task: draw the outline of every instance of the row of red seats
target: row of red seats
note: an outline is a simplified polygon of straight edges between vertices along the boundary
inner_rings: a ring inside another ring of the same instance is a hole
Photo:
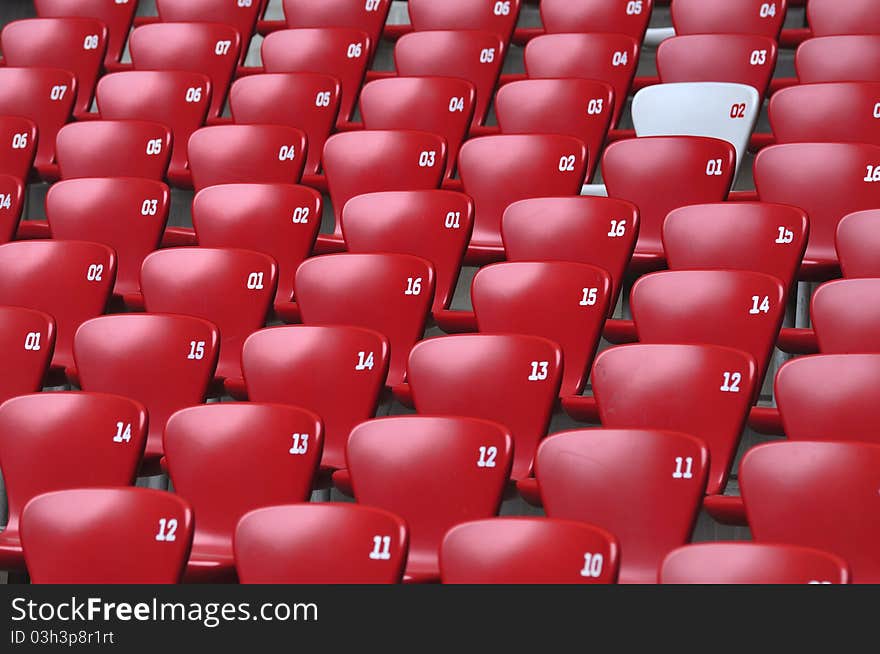
[[[354,429],[346,447],[347,470],[357,501],[374,509],[311,505],[259,508],[307,500],[317,474],[322,445],[321,419],[304,409],[268,404],[217,404],[185,409],[173,415],[164,432],[167,464],[178,497],[152,490],[62,490],[92,486],[122,486],[132,483],[146,440],[147,413],[141,404],[118,396],[89,393],[52,393],[17,397],[0,407],[0,446],[10,501],[10,522],[0,537],[0,554],[4,568],[29,567],[36,581],[178,581],[185,565],[189,581],[231,580],[280,582],[399,581],[405,568],[407,581],[537,581],[654,583],[662,569],[683,566],[672,579],[695,580],[687,565],[670,563],[692,548],[674,551],[688,541],[710,472],[710,452],[700,439],[679,432],[633,427],[562,432],[545,440],[537,454],[537,478],[548,519],[491,520],[479,526],[467,522],[496,515],[513,463],[514,442],[509,431],[498,423],[461,417],[402,416],[364,422]],[[805,442],[762,445],[749,452],[741,465],[741,484],[753,531],[758,542],[802,544],[844,556],[805,553],[771,572],[754,562],[739,573],[745,580],[801,582],[875,582],[880,569],[873,547],[877,524],[863,518],[876,503],[875,477],[880,447],[869,444]],[[712,346],[645,346],[618,347],[602,357],[643,363],[624,372],[638,377],[659,363],[717,387],[719,365],[726,368],[742,353]],[[335,545],[298,555],[317,529]],[[608,397],[608,416],[630,401],[614,390]],[[735,566],[724,572],[703,570],[706,579],[738,578]],[[93,535],[110,521],[118,527],[97,545]],[[822,487],[824,493],[803,498],[803,487]],[[125,554],[103,557],[104,548]]]

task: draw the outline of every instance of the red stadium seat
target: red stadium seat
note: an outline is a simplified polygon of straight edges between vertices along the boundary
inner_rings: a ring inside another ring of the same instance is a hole
[[[587,151],[584,143],[574,137],[552,134],[489,136],[470,140],[462,147],[459,158],[459,171],[465,192],[474,199],[476,211],[473,234],[467,256],[475,262],[497,261],[503,256],[504,250],[500,232],[502,216],[507,207],[517,201],[529,198],[578,195],[584,180],[587,166]]]
[[[634,2],[627,0],[542,0],[540,4],[541,19],[546,31],[550,33],[611,33],[628,35],[640,44],[644,37],[652,13],[653,0],[638,0]]]
[[[540,440],[546,435],[562,376],[562,350],[556,343],[540,337],[517,334],[477,334],[450,336],[426,340],[416,345],[409,356],[408,375],[415,407],[420,414],[471,416],[494,421],[507,427],[512,434],[515,447],[511,478],[516,479],[528,477],[531,472],[535,450]]]
[[[139,177],[162,181],[168,167],[172,151],[172,135],[170,130],[160,123],[129,120],[99,120],[67,124],[58,132],[57,141],[58,176],[65,179],[88,177]]]
[[[522,261],[490,265],[479,270],[473,280],[471,297],[479,331],[487,333],[521,333],[544,337],[555,342],[562,348],[564,363],[560,395],[579,395],[584,388],[608,312],[612,286],[609,274],[600,268],[586,264],[564,261],[550,261],[532,262]]]
[[[192,510],[185,501],[172,493],[142,488],[106,488],[84,489],[79,488],[46,494],[36,498],[25,507],[22,522],[22,539],[25,545],[28,571],[33,583],[80,583],[171,584],[180,581],[192,540],[193,518]]]
[[[76,78],[77,84],[76,88],[77,94],[73,109],[75,116],[87,113],[91,105],[95,87],[104,59],[108,36],[107,28],[101,21],[90,18],[36,18],[16,21],[7,24],[0,34],[0,46],[3,52],[5,65],[15,67],[30,67],[59,68],[70,71]]]
[[[457,525],[448,532],[441,545],[440,554],[441,576],[443,583],[476,584],[606,584],[615,582],[619,563],[619,547],[615,537],[603,529],[578,522],[534,517],[513,517],[478,520]]]
[[[819,345],[819,350],[823,353],[862,353],[873,352],[880,353],[880,330],[880,314],[877,310],[880,306],[880,279],[851,279],[831,281],[820,286],[812,296],[810,314]]]
[[[750,34],[696,34],[684,36],[679,36],[666,40],[658,46],[656,60],[661,83],[690,82],[729,82],[752,86],[763,96],[774,73],[777,55],[777,43],[772,37]]]
[[[662,136],[630,139],[614,143],[605,150],[602,161],[602,173],[609,196],[629,200],[638,207],[640,214],[639,237],[633,258],[634,268],[652,269],[661,265],[664,256],[661,238],[661,227],[668,213],[674,209],[688,205],[724,201],[730,188],[735,168],[735,150],[731,144],[717,139],[691,136]]]
[[[160,20],[164,22],[183,22],[195,23],[206,22],[221,23],[235,28],[241,39],[239,63],[243,64],[262,8],[260,2],[231,2],[227,0],[156,0],[156,9]]]
[[[803,211],[793,206],[753,202],[730,202],[687,206],[671,211],[662,225],[662,241],[669,268],[675,270],[703,270],[707,269],[744,270],[764,273],[779,278],[787,292],[796,279],[809,234],[809,219]]]
[[[520,12],[521,0],[506,0],[500,3],[495,0],[483,0],[476,2],[472,0],[446,0],[440,3],[433,0],[411,0],[408,4],[408,12],[413,29],[417,31],[446,30],[480,30],[497,34],[506,46],[510,40]]]
[[[330,250],[339,250],[343,245],[341,218],[344,205],[354,196],[374,192],[434,189],[439,186],[446,169],[446,146],[441,136],[424,132],[397,130],[378,130],[335,134],[329,139],[324,147],[323,163],[335,216],[335,226],[333,235],[319,235],[318,243]]]
[[[864,144],[830,143],[781,144],[766,148],[759,153],[754,164],[755,183],[760,200],[797,206],[804,210],[810,218],[810,236],[804,259],[804,268],[819,279],[834,275],[837,265],[834,237],[838,224],[843,216],[853,212],[880,206],[880,146]]]
[[[221,23],[157,23],[138,27],[132,32],[129,45],[134,68],[138,70],[172,70],[202,73],[211,79],[211,101],[208,112],[209,117],[219,116],[225,104],[228,89],[239,58],[241,37],[235,28]]]
[[[253,401],[295,405],[312,411],[322,418],[324,429],[322,468],[345,468],[345,445],[354,425],[374,417],[388,367],[388,344],[386,338],[374,331],[349,326],[285,326],[261,330],[247,338],[243,350],[242,359],[249,400]]]
[[[571,197],[567,198],[542,198],[523,200],[510,205],[505,211],[502,221],[502,238],[507,259],[511,261],[546,261],[565,260],[594,265],[608,272],[612,280],[612,290],[609,302],[609,315],[616,305],[626,268],[632,256],[639,230],[639,213],[635,206],[626,201],[599,197]]]
[[[737,448],[757,381],[757,367],[753,356],[743,351],[713,345],[681,344],[633,344],[609,349],[597,356],[591,379],[602,425],[611,428],[668,429],[690,434],[704,441],[711,453],[711,463],[706,492],[710,495],[721,494],[726,484],[730,465]],[[569,414],[578,417],[578,403],[564,399],[563,406]]]
[[[347,253],[308,259],[299,266],[295,279],[295,296],[301,310],[303,323],[311,325],[346,324],[376,330],[388,339],[391,351],[387,385],[392,386],[404,382],[407,358],[412,347],[423,335],[434,292],[434,271],[430,262],[419,257],[401,254],[355,254]]]
[[[204,74],[185,71],[130,71],[105,76],[99,81],[96,95],[98,108],[101,118],[123,120],[148,120],[164,124],[173,133],[173,150],[171,155],[169,175],[174,182],[187,175],[187,146],[190,136],[205,122],[211,99],[211,80]]]
[[[862,82],[858,83],[835,83],[805,84],[789,87],[774,94],[769,104],[769,117],[776,143],[811,142],[843,142],[880,144],[880,121],[874,116],[875,112],[880,116],[880,82]]]
[[[414,32],[400,38],[394,48],[394,59],[397,72],[402,76],[433,76],[462,78],[472,83],[476,93],[476,102],[471,126],[482,125],[486,117],[504,60],[505,48],[503,39],[495,33],[478,30],[438,31]]]
[[[706,485],[709,457],[707,446],[695,437],[672,431],[660,431],[659,424],[655,430],[636,429],[594,429],[563,432],[549,437],[539,448],[536,463],[536,475],[547,517],[585,522],[607,530],[618,538],[621,550],[619,583],[656,583],[661,561],[670,550],[689,542]]]
[[[272,258],[264,254],[248,250],[200,247],[196,248],[171,248],[153,252],[143,262],[141,278],[145,308],[150,313],[171,313],[189,315],[210,321],[220,330],[220,352],[215,374],[217,379],[241,379],[241,350],[246,337],[263,327],[275,296],[277,280],[277,266]]]
[[[46,199],[46,213],[53,238],[64,240],[82,239],[104,244],[114,250],[117,256],[117,275],[113,293],[119,297],[140,294],[140,270],[145,257],[159,246],[168,216],[170,201],[169,189],[164,183],[150,179],[132,178],[82,178],[59,182],[50,187]]]
[[[849,583],[849,570],[846,562],[835,555],[815,549],[789,545],[757,543],[727,543],[717,542],[687,545],[671,552],[664,561],[660,574],[660,583],[667,584],[804,584],[829,583],[844,584]]]
[[[34,5],[38,16],[42,18],[56,18],[79,17],[91,18],[99,20],[107,27],[109,31],[104,62],[106,66],[120,61],[138,4],[136,0],[122,0],[111,2],[104,0],[34,0]]]
[[[307,145],[305,133],[295,128],[278,125],[222,125],[199,129],[191,136],[187,147],[193,186],[197,191],[209,186],[233,183],[280,183],[295,184],[300,181],[307,156]]]
[[[56,343],[52,367],[64,369],[73,366],[73,345],[75,333],[82,323],[103,313],[113,289],[116,275],[116,255],[111,249],[101,244],[81,241],[53,241],[44,240],[11,242],[0,246],[0,305],[20,306],[40,310],[54,317],[57,329]]]
[[[70,117],[75,97],[76,84],[75,77],[69,72],[61,69],[0,67],[0,114],[21,116],[30,119],[37,127],[38,139],[34,165],[39,170],[51,168],[55,158],[56,135]]]
[[[322,196],[315,190],[298,185],[273,183],[269,184],[233,184],[210,186],[197,193],[192,203],[192,220],[199,244],[210,248],[243,248],[263,253],[272,257],[278,266],[278,280],[275,302],[280,308],[290,303],[293,293],[294,276],[298,265],[310,255],[320,226],[322,211]]]
[[[162,434],[168,418],[177,410],[203,402],[216,364],[220,338],[217,328],[206,321],[189,316],[176,315],[127,314],[97,317],[83,324],[77,332],[73,350],[82,390],[118,393],[139,401],[149,410],[150,428],[146,444],[144,474],[157,474],[156,464],[162,455]]]
[[[728,0],[675,0],[671,4],[671,15],[676,35],[703,34],[753,34],[765,36],[777,40],[786,18],[787,0],[774,0],[770,2],[763,0],[740,0],[732,2]]]
[[[798,79],[801,84],[827,82],[835,82],[880,81],[880,70],[876,64],[880,55],[880,35],[847,35],[810,38],[798,47],[795,59],[795,65]]]
[[[880,262],[877,257],[875,246],[880,246],[880,211],[874,210],[866,210],[853,213],[843,217],[838,226],[835,236],[835,244],[844,277],[852,278],[867,277],[880,277]]]
[[[753,536],[757,542],[780,542],[817,548],[836,554],[848,562],[854,583],[877,583],[880,578],[880,553],[875,546],[880,522],[877,518],[878,504],[877,471],[880,466],[880,446],[860,443],[782,442],[760,445],[750,450],[743,459],[740,470],[740,483]],[[817,489],[805,494],[804,489]]]
[[[191,503],[198,517],[186,576],[189,581],[234,581],[233,535],[239,519],[250,510],[272,505],[308,501],[321,454],[322,438],[320,419],[311,412],[290,406],[247,403],[217,403],[185,409],[176,413],[168,420],[164,436],[164,447],[168,469],[175,491]]]
[[[133,483],[144,446],[148,415],[142,406],[126,398],[110,395],[72,392],[56,393],[23,395],[5,402],[0,409],[0,464],[9,499],[9,521],[0,536],[0,569],[23,569],[20,529],[22,511],[31,499],[45,492],[88,486],[125,486]]]
[[[337,125],[342,126],[352,118],[358,95],[369,60],[372,42],[366,32],[351,28],[310,28],[284,30],[270,34],[262,43],[261,50],[264,71],[268,73],[318,73],[334,77],[340,82],[341,92]]]
[[[568,78],[564,79],[538,79],[518,81],[505,85],[499,90],[496,100],[496,111],[501,133],[508,134],[550,133],[564,134],[578,138],[586,145],[588,154],[587,181],[592,179],[612,119],[614,103],[614,92],[610,85],[598,81]]]
[[[361,91],[360,108],[365,128],[369,130],[404,129],[431,132],[444,137],[447,145],[447,164],[445,178],[451,177],[455,167],[460,146],[467,136],[473,115],[476,95],[473,84],[465,79],[433,77],[396,77],[369,82]]]
[[[408,549],[408,534],[405,522],[397,516],[381,509],[353,504],[331,503],[311,503],[261,508],[250,512],[239,521],[234,538],[235,565],[240,583],[259,584],[361,584],[398,583],[402,580]],[[322,547],[315,547],[315,542],[322,542]]]
[[[876,12],[877,6],[870,0],[850,0],[844,3],[834,0],[810,0],[807,4],[807,17],[813,35],[818,37],[836,35],[868,34],[873,35],[880,33],[880,24]]]
[[[0,350],[5,369],[0,377],[0,403],[19,395],[40,391],[53,354],[56,330],[54,321],[51,316],[39,311],[18,307],[0,306]]]
[[[23,181],[27,180],[35,158],[38,140],[37,125],[31,120],[22,116],[10,115],[0,116],[0,141],[3,145],[0,158],[0,175],[8,175]]]
[[[487,421],[460,417],[399,416],[360,423],[352,432],[345,453],[357,503],[390,510],[405,520],[409,528],[410,542],[406,571],[406,580],[422,582],[439,580],[438,552],[443,537],[450,528],[464,521],[490,517],[496,514],[499,509],[511,464],[513,442],[507,430],[501,425]]]
[[[868,349],[847,348],[833,351],[838,353],[796,358],[781,366],[775,381],[775,393],[785,432],[790,440],[807,441],[864,442],[880,444],[880,425],[876,409],[876,397],[872,390],[880,377],[880,352],[875,348],[871,354],[850,354],[856,351],[868,352]]]
[[[25,197],[25,187],[20,178],[2,174],[0,178],[0,243],[4,243],[13,239],[19,226]]]
[[[341,92],[340,83],[332,76],[313,73],[277,73],[248,76],[238,80],[231,86],[229,104],[234,122],[240,124],[275,124],[298,128],[306,134],[308,150],[304,171],[306,175],[316,174],[320,167],[324,144],[336,124]]]
[[[445,190],[381,192],[355,196],[345,204],[342,220],[342,228],[347,250],[353,253],[387,252],[416,255],[430,261],[435,271],[435,290],[432,311],[436,316],[444,313],[451,303],[458,279],[464,253],[472,231],[474,209],[472,200],[464,194]]]
[[[611,127],[616,125],[623,110],[638,65],[640,42],[632,37],[618,33],[572,33],[568,34],[548,34],[531,40],[525,48],[525,69],[529,78],[564,78],[571,77],[599,81],[609,84],[613,90],[614,103]]]
[[[391,0],[372,0],[368,2],[360,0],[322,0],[318,2],[311,0],[282,0],[286,23],[289,28],[344,28],[361,30],[369,36],[368,50],[374,53],[382,33],[391,4]]]

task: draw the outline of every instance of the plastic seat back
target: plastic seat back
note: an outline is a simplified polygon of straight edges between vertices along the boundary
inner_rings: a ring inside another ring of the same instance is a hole
[[[358,503],[389,510],[406,520],[411,535],[406,574],[412,578],[439,578],[438,550],[445,534],[453,526],[463,521],[490,517],[498,512],[510,468],[513,444],[510,435],[503,426],[487,421],[461,417],[399,416],[368,421],[357,426],[350,436],[346,453],[353,489]]]
[[[880,81],[880,71],[876,65],[880,55],[880,35],[856,35],[815,37],[807,40],[796,50],[795,65],[798,79],[801,84],[825,82],[873,82]]]
[[[206,187],[196,194],[192,206],[192,218],[199,245],[211,248],[242,248],[264,253],[274,259],[278,269],[275,301],[288,302],[292,299],[294,275],[299,264],[310,255],[319,229],[322,212],[322,196],[311,188],[290,184],[266,183],[262,184],[228,184]]]
[[[849,583],[849,570],[847,564],[838,556],[815,549],[790,545],[757,543],[697,543],[674,550],[664,560],[660,575],[660,582],[664,584],[782,584]]]
[[[807,7],[807,17],[813,35],[819,37],[823,36],[836,35],[868,34],[875,35],[880,33],[880,22],[876,14],[876,6],[869,0],[851,0],[845,3],[836,2],[832,0],[810,0]]]
[[[880,299],[880,278],[837,280],[822,284],[812,296],[810,314],[819,344],[820,351],[824,353],[859,353],[872,352],[880,353],[880,341],[877,328],[880,324],[880,313],[876,310]]]
[[[160,123],[128,120],[100,120],[71,123],[62,127],[57,136],[57,158],[60,174],[63,179],[90,177],[140,177],[161,181],[165,176],[172,150],[172,135],[169,129]]]
[[[501,238],[501,219],[507,207],[517,201],[535,197],[574,196],[580,193],[587,169],[587,150],[585,144],[575,137],[553,134],[483,136],[469,141],[462,147],[459,158],[459,171],[466,193],[474,199],[476,213],[472,241],[473,245],[501,253],[503,249]]]
[[[0,174],[0,244],[14,239],[21,218],[25,196],[25,187],[20,178]]]
[[[0,34],[0,41],[6,66],[59,68],[70,71],[77,79],[77,94],[73,109],[76,114],[87,113],[92,101],[96,82],[101,70],[107,45],[108,35],[107,27],[100,21],[92,18],[36,18],[14,21],[7,24]]]
[[[318,172],[324,145],[336,122],[341,94],[341,85],[336,79],[328,75],[313,73],[270,73],[239,78],[231,87],[229,100],[232,117],[237,124],[275,124],[298,128],[306,134],[308,150],[304,173],[310,175]]]
[[[398,254],[361,254],[347,253],[311,258],[301,264],[295,276],[295,296],[300,306],[304,323],[314,325],[347,324],[375,330],[387,337],[391,350],[387,384],[391,386],[404,381],[407,358],[412,347],[423,335],[434,292],[434,271],[430,262],[417,256]]]
[[[671,15],[676,35],[697,34],[756,34],[778,40],[786,15],[787,0],[739,0],[732,2],[728,0],[675,0],[671,5]]]
[[[156,9],[161,21],[166,22],[189,22],[193,23],[206,22],[222,23],[235,28],[241,39],[239,62],[243,64],[248,52],[251,38],[255,31],[257,19],[262,15],[262,7],[260,2],[228,2],[228,0],[156,0]]]
[[[779,144],[762,150],[755,160],[754,169],[756,186],[760,200],[796,206],[804,210],[810,218],[810,236],[805,256],[805,260],[835,262],[837,258],[834,243],[836,229],[842,217],[853,212],[880,206],[880,146],[864,144],[838,143]]]
[[[687,434],[668,431],[630,428],[575,430],[552,435],[539,447],[536,464],[536,475],[546,514],[550,517],[589,523],[615,534],[620,544],[620,583],[655,583],[663,557],[672,549],[689,541],[703,498],[709,463],[709,450],[700,440]],[[591,572],[596,562],[590,560]]]
[[[0,143],[4,144],[0,161],[0,175],[8,175],[23,181],[27,179],[35,158],[38,140],[37,126],[32,120],[23,116],[11,115],[0,116]]]
[[[782,442],[761,445],[751,449],[744,457],[740,471],[740,482],[748,519],[755,540],[759,542],[781,542],[821,549],[841,557],[849,563],[853,583],[876,583],[880,578],[880,554],[874,546],[880,529],[880,496],[877,491],[877,471],[880,466],[880,446],[860,443]],[[822,489],[818,492],[804,494],[804,488]]]
[[[173,133],[173,149],[170,162],[173,171],[183,171],[187,166],[187,144],[191,135],[204,124],[210,104],[212,88],[209,78],[204,74],[186,71],[131,71],[104,76],[99,82],[96,94],[98,108],[102,118],[121,120],[148,120],[164,124]]]
[[[584,387],[609,309],[612,285],[609,274],[600,268],[581,263],[561,261],[515,262],[501,263],[481,268],[473,279],[471,296],[479,330],[488,333],[522,333],[545,337],[561,346],[565,363],[560,390],[561,395],[579,395]]]
[[[221,331],[220,353],[216,371],[216,377],[237,379],[241,377],[241,350],[245,339],[264,325],[275,295],[277,280],[277,266],[271,257],[255,251],[236,249],[194,247],[190,248],[170,248],[153,252],[143,262],[141,280],[146,310],[155,313],[173,313],[195,316],[211,322]]]
[[[622,33],[567,33],[563,34],[548,34],[532,39],[525,48],[525,68],[529,78],[578,78],[604,82],[612,87],[615,99],[611,123],[612,127],[616,125],[626,104],[625,100],[628,95],[637,68],[641,41]]]
[[[608,349],[597,356],[592,377],[593,390],[597,400],[602,426],[618,429],[658,429],[680,431],[701,439],[709,449],[711,456],[706,492],[714,495],[723,491],[753,397],[758,373],[754,357],[742,351],[713,345],[681,344],[635,344]]]
[[[150,428],[145,453],[146,459],[154,461],[162,455],[162,434],[168,418],[177,410],[203,402],[216,365],[220,337],[217,328],[205,320],[183,315],[121,314],[95,318],[84,323],[77,332],[73,348],[82,390],[119,393],[141,402],[150,413]]]
[[[540,7],[542,23],[547,33],[614,33],[627,35],[641,43],[649,23],[654,0],[542,0]]]
[[[578,522],[537,517],[500,517],[464,523],[450,529],[442,543],[440,553],[441,576],[444,583],[497,584],[536,584],[557,583],[578,584],[615,583],[619,561],[619,548],[615,537],[603,529]]]
[[[809,142],[859,142],[880,145],[880,122],[874,115],[880,116],[880,82],[803,84],[784,89],[772,96],[769,107],[769,116],[776,143]]]
[[[872,385],[880,379],[880,353],[849,353],[857,350],[853,348],[848,351],[839,349],[834,353],[799,358],[789,361],[780,368],[775,381],[775,393],[785,432],[790,440],[880,443],[880,421],[877,417],[875,396],[871,393]]]
[[[329,138],[324,148],[323,161],[336,221],[334,237],[342,240],[341,219],[344,206],[354,196],[375,192],[434,189],[439,186],[446,169],[447,148],[441,136],[425,132],[398,130],[369,130],[365,131],[340,133]]]
[[[278,125],[220,125],[199,129],[190,137],[187,149],[194,187],[197,191],[209,186],[233,183],[282,183],[295,184],[300,181],[307,156],[306,135],[299,129]]]
[[[541,337],[521,334],[477,334],[432,338],[415,345],[409,357],[408,376],[416,409],[421,414],[459,415],[491,420],[506,426],[512,434],[515,447],[511,477],[518,480],[529,476],[538,442],[546,435],[562,376],[562,351],[558,344]]]
[[[367,33],[359,28],[324,27],[282,30],[268,35],[262,43],[261,51],[264,70],[268,73],[318,73],[335,77],[341,85],[341,92],[337,125],[341,126],[352,118],[358,95],[369,62],[372,42]]]
[[[835,237],[835,246],[840,260],[840,264],[844,277],[852,278],[867,277],[880,277],[880,263],[875,255],[875,244],[880,248],[880,211],[874,210],[866,210],[847,215],[839,222]]]
[[[639,231],[639,214],[637,208],[627,201],[600,197],[581,196],[561,198],[539,198],[524,200],[511,204],[504,212],[501,230],[507,261],[570,261],[593,265],[603,269],[611,275],[612,289],[609,301],[609,312],[615,308],[626,268],[631,258]]]
[[[483,0],[476,2],[469,0],[450,0],[440,3],[429,0],[413,0],[408,6],[408,13],[414,30],[419,31],[442,30],[481,30],[496,33],[507,46],[511,37],[519,16],[521,0],[505,0],[501,3],[494,0]]]
[[[445,177],[452,177],[460,147],[467,135],[473,116],[476,94],[473,84],[464,79],[440,77],[397,77],[377,80],[366,84],[361,92],[360,108],[365,128],[369,130],[404,129],[430,132],[443,136],[447,145],[447,163]]]
[[[228,89],[239,59],[241,37],[236,29],[226,24],[211,23],[177,22],[149,24],[139,27],[132,32],[129,43],[132,61],[136,70],[175,70],[201,73],[209,77],[211,84],[211,100],[208,112],[209,117],[219,116],[225,104]]]
[[[633,99],[632,110],[633,121],[637,137],[687,135],[717,138],[728,142],[736,148],[736,165],[738,171],[749,146],[750,138],[761,110],[762,102],[758,92],[752,87],[741,84],[706,82],[685,82],[653,85],[639,91]]]
[[[609,196],[629,200],[638,207],[640,214],[639,238],[634,252],[654,256],[662,256],[661,228],[668,212],[683,206],[725,200],[731,185],[735,169],[735,149],[731,144],[718,139],[690,136],[660,136],[624,140],[610,145],[605,151],[602,161],[602,173]]]
[[[345,28],[363,30],[369,37],[369,50],[373,54],[380,40],[391,5],[391,0],[373,0],[369,2],[361,2],[361,0],[324,0],[317,2],[310,0],[282,0],[287,25],[291,28]]]
[[[807,215],[796,207],[760,202],[737,202],[693,205],[673,210],[663,223],[662,236],[663,246],[669,268],[675,270],[723,269],[761,272],[778,278],[788,290],[797,278],[809,234],[809,221]]]
[[[240,518],[251,510],[272,505],[308,501],[321,454],[322,438],[320,419],[310,411],[290,406],[240,402],[208,404],[181,410],[168,419],[164,435],[164,449],[169,473],[176,493],[190,502],[198,517],[195,531],[190,568],[210,567],[212,563],[230,567],[233,562],[233,534]]]
[[[28,570],[33,583],[141,583],[172,584],[180,581],[192,541],[193,513],[186,501],[171,493],[143,488],[99,488],[58,491],[37,497],[25,508],[22,531]]]
[[[464,254],[471,235],[473,220],[473,201],[462,193],[442,190],[380,192],[356,196],[347,202],[343,213],[342,228],[348,251],[354,253],[370,253],[387,252],[416,255],[430,261],[435,271],[435,288],[433,310],[439,311],[448,307],[455,291]]]
[[[146,438],[147,414],[143,406],[127,398],[114,395],[73,392],[55,392],[24,395],[9,400],[0,407],[0,464],[9,499],[9,520],[0,541],[7,555],[10,547],[17,549],[22,511],[31,499],[43,493],[65,489],[92,486],[127,486],[134,482]]]
[[[345,445],[354,426],[374,416],[388,368],[389,349],[387,339],[376,331],[347,326],[309,326],[300,325],[268,328],[255,333],[246,340],[242,355],[243,369],[250,401],[290,404],[310,410],[322,418],[324,430],[322,468],[345,468]]]
[[[72,349],[75,333],[82,323],[104,312],[115,282],[117,257],[111,249],[102,244],[82,241],[64,241],[34,240],[8,243],[0,246],[0,304],[26,307],[45,312],[54,317],[57,329],[53,365],[57,367],[69,367],[73,365]]]
[[[53,238],[63,240],[80,238],[106,245],[114,250],[118,258],[114,293],[119,296],[140,293],[140,268],[146,256],[159,247],[168,216],[170,201],[170,191],[164,183],[149,179],[148,178],[84,178],[61,181],[51,186],[46,197],[46,213]]]
[[[138,4],[137,0],[123,0],[111,3],[104,0],[34,0],[34,5],[38,16],[42,18],[55,18],[78,17],[94,18],[102,22],[108,29],[108,36],[104,64],[110,64],[118,62],[121,58]]]
[[[0,350],[4,364],[4,374],[0,375],[0,403],[19,395],[40,391],[53,355],[56,331],[54,320],[46,313],[20,307],[0,306]]]
[[[247,513],[239,522],[234,539],[235,561],[240,583],[282,583],[359,584],[398,583],[402,580],[408,549],[408,534],[405,522],[397,516],[381,509],[354,504],[328,503],[309,503],[261,508]],[[315,543],[327,539],[329,534],[330,539],[323,547],[315,547]]]
[[[473,83],[476,95],[472,126],[482,125],[486,117],[502,66],[506,50],[502,36],[482,30],[437,30],[411,33],[400,38],[394,48],[394,60],[397,73],[402,76],[432,76],[461,78]]]
[[[576,137],[586,145],[588,154],[586,181],[592,179],[612,118],[615,99],[612,87],[605,83],[592,80],[568,78],[564,79],[536,79],[513,82],[502,87],[496,97],[496,112],[501,132],[505,134],[555,133]]]
[[[70,117],[76,95],[76,80],[73,74],[66,70],[53,68],[18,68],[5,66],[0,68],[0,114],[19,116],[30,119],[37,127],[38,139],[34,164],[37,168],[52,164],[55,158],[56,135]]]

